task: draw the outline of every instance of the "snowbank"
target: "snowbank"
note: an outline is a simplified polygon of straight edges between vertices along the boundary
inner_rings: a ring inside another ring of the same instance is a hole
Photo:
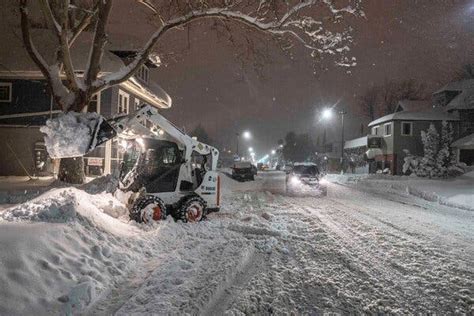
[[[73,188],[52,190],[28,202],[0,211],[0,285],[0,315],[55,314],[65,314],[76,313],[92,302],[100,292],[107,288],[110,283],[124,275],[133,263],[143,257],[148,247],[140,247],[139,243],[129,244],[129,238],[135,238],[140,242],[139,234],[141,230],[135,226],[109,216],[103,212],[108,209],[125,209],[109,194],[90,195],[83,191]]]
[[[455,178],[443,179],[431,179],[412,176],[368,175],[357,175],[349,174],[341,175],[331,174],[326,176],[327,180],[336,183],[363,187],[368,186],[374,189],[382,190],[391,189],[404,193],[416,196],[432,202],[437,202],[443,205],[455,207],[467,210],[474,210],[474,170],[465,174]]]
[[[53,158],[63,158],[83,156],[89,149],[94,147],[95,135],[91,135],[95,132],[97,126],[101,123],[102,117],[96,113],[81,113],[69,112],[52,119],[47,120],[46,125],[41,127],[40,131],[46,134],[45,138],[45,144],[49,155]]]

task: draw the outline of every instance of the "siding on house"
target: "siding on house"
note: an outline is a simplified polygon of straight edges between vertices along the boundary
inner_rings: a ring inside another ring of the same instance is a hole
[[[0,139],[0,145],[2,149],[0,156],[0,176],[18,175],[23,176],[28,176],[27,172],[31,175],[39,175],[40,173],[36,168],[34,160],[35,156],[34,149],[37,142],[41,143],[44,142],[43,136],[38,127],[24,127],[20,128],[6,127],[0,127],[0,132],[2,136]],[[24,168],[28,171],[26,172],[23,168]]]
[[[40,112],[49,111],[52,105],[50,96],[47,90],[46,82],[43,80],[30,80],[14,79],[10,80],[4,79],[0,79],[0,82],[7,82],[12,83],[12,98],[11,102],[0,102],[0,115],[8,115],[22,113]],[[53,104],[53,110],[59,110],[59,108]]]

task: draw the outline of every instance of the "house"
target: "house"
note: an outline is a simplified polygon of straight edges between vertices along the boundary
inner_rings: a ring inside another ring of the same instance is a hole
[[[369,149],[368,153],[375,158],[375,170],[382,170],[389,168],[393,174],[401,174],[405,156],[404,149],[408,150],[412,154],[420,156],[424,155],[421,137],[421,131],[426,131],[432,122],[440,132],[442,121],[448,121],[454,126],[454,141],[452,145],[457,154],[458,161],[470,165],[474,164],[474,146],[472,142],[474,131],[474,78],[450,83],[433,93],[433,104],[423,101],[401,100],[393,113],[379,118],[369,123],[370,136],[380,138],[380,148]]]
[[[0,49],[0,115],[0,145],[2,149],[0,153],[0,175],[31,175],[52,174],[55,163],[49,159],[44,146],[43,137],[38,128],[46,123],[47,119],[57,115],[62,111],[54,104],[52,96],[48,92],[46,82],[37,67],[29,58],[21,40],[21,35],[14,32],[2,32],[1,41],[9,44]],[[150,58],[136,75],[119,85],[106,89],[95,95],[85,111],[98,112],[107,119],[123,113],[131,113],[145,103],[163,110],[171,106],[171,99],[167,93],[151,80],[149,72],[158,67],[157,58]],[[88,154],[85,160],[86,175],[98,175],[107,174],[118,167],[121,155],[116,141],[109,141]],[[127,47],[109,45],[104,53],[101,69],[101,75],[117,71],[127,64],[136,51]],[[78,76],[83,74],[92,41],[92,33],[83,33],[74,44],[72,51],[72,60]],[[42,53],[54,51],[55,42],[49,33],[42,30],[34,30],[33,38]]]
[[[375,120],[369,123],[370,133],[372,137],[376,137],[380,139],[380,147],[374,156],[376,165],[375,169],[380,170],[389,169],[392,174],[402,174],[402,169],[405,155],[404,150],[408,150],[413,155],[423,156],[423,147],[421,137],[421,131],[426,131],[433,122],[438,131],[441,130],[442,121],[447,121],[456,124],[459,120],[458,114],[448,113],[440,108],[433,108],[422,111],[404,111],[397,107],[398,111]]]

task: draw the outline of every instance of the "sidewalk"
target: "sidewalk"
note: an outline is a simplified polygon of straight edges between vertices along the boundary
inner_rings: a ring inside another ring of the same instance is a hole
[[[408,176],[398,176],[367,174],[363,175],[351,174],[341,175],[331,174],[327,175],[327,180],[335,183],[358,186],[362,185],[380,189],[393,189],[431,201],[434,201],[444,205],[451,206],[474,211],[474,170],[456,178],[444,179],[431,179]]]

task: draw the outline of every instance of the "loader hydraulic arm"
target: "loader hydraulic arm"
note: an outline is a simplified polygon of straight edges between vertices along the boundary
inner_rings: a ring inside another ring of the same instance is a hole
[[[212,155],[212,170],[217,169],[217,162],[219,153],[217,149],[211,146],[202,143],[186,134],[163,116],[158,113],[157,109],[149,105],[145,105],[136,112],[127,116],[120,117],[107,121],[108,124],[102,124],[97,132],[97,139],[96,146],[108,140],[118,137],[132,139],[140,137],[150,137],[166,139],[170,139],[179,144],[185,147],[185,159],[187,163],[191,160],[191,156],[194,151],[202,155]],[[147,128],[146,121],[152,122],[153,128]]]

